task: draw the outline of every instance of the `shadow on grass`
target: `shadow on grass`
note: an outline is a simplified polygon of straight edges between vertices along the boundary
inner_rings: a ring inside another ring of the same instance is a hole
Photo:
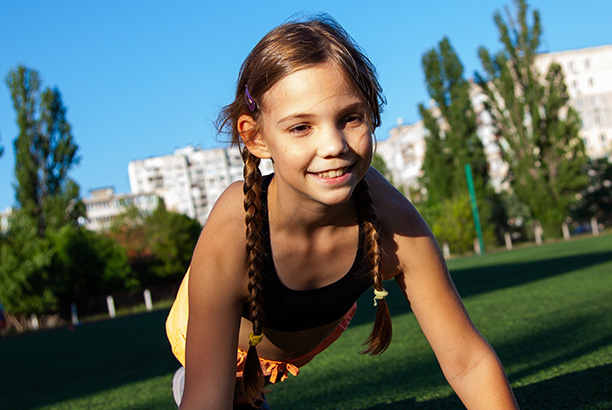
[[[610,382],[612,375],[612,363],[560,376],[515,389],[515,395],[522,410],[543,410],[547,409],[564,410],[599,410],[610,409],[612,405],[612,388]],[[455,395],[447,398],[417,402],[413,399],[405,400],[388,404],[381,404],[370,407],[364,410],[398,410],[402,409],[421,410],[443,410],[466,409]],[[581,389],[568,389],[568,386],[574,386],[580,385]]]
[[[557,371],[564,363],[581,359],[588,356],[592,359],[594,353],[612,347],[612,327],[602,333],[590,331],[598,320],[595,316],[590,318],[586,317],[554,326],[548,326],[497,346],[497,351],[503,362],[512,363],[519,369],[509,373],[510,380],[526,384],[514,390],[521,409],[573,409],[612,409],[612,363],[596,365],[587,369],[555,376],[564,370]],[[368,369],[352,369],[353,373],[363,374],[364,378],[354,390],[346,391],[351,384],[349,377],[341,373],[336,375],[336,387],[325,391],[305,391],[303,399],[326,403],[326,397],[353,396],[357,401],[368,402],[373,395],[380,397],[394,397],[399,390],[411,395],[411,391],[435,391],[446,384],[435,360],[414,362],[405,361],[400,357],[392,357],[385,369],[383,377],[367,377]],[[420,409],[466,409],[455,394],[448,397],[417,402],[414,398],[367,407],[367,410]],[[340,403],[335,408],[343,408]]]
[[[0,409],[30,409],[87,396],[158,376],[169,374],[178,368],[179,363],[172,355],[164,331],[164,325],[168,310],[159,310],[152,312],[82,325],[73,330],[57,329],[27,334],[0,340],[0,349],[2,356],[0,383],[2,390],[0,397]],[[171,396],[169,375],[168,380],[168,396]]]
[[[560,275],[580,269],[612,261],[612,252],[597,252],[592,253],[568,256],[562,256],[549,259],[502,264],[464,269],[451,269],[451,275],[457,289],[462,298],[528,283]],[[391,313],[395,315],[410,312],[410,306],[405,300],[397,285],[385,286],[389,293],[387,300]],[[351,323],[355,325],[372,322],[375,314],[369,309],[358,310]],[[372,296],[367,292],[360,299],[360,306],[367,306],[371,304]]]
[[[0,340],[1,363],[0,380],[0,409],[32,409],[91,395],[159,376],[168,375],[168,395],[170,395],[170,376],[178,366],[165,337],[164,324],[168,309],[88,324],[71,331],[62,328]],[[496,350],[505,363],[524,363],[540,355],[544,357],[540,362],[527,366],[522,372],[511,374],[511,378],[519,379],[585,354],[612,343],[612,334],[608,331],[581,341],[575,338],[569,343],[566,335],[575,335],[595,324],[594,319],[544,328],[527,339],[496,344]],[[461,295],[468,296],[527,283],[573,271],[582,268],[612,261],[612,252],[602,252],[577,255],[568,255],[552,259],[520,262],[453,270],[452,275]],[[547,408],[585,408],[595,409],[603,407],[577,407],[575,403],[587,403],[597,406],[602,399],[610,396],[609,387],[601,384],[611,379],[611,366],[606,365],[541,381],[516,389],[524,409]],[[425,369],[406,363],[388,370],[384,383],[395,387],[416,375],[440,371],[435,362]],[[462,408],[455,397],[419,403],[410,400],[374,407],[370,409],[429,408]],[[389,305],[394,315],[411,310],[396,286],[389,286]],[[372,309],[358,309],[354,324],[373,321]],[[379,391],[384,396],[385,386],[369,385],[359,389],[358,394],[368,395]],[[556,397],[560,400],[563,396],[570,397],[566,401],[548,405],[549,397]],[[363,306],[372,305],[372,296],[368,293],[362,297]],[[565,403],[572,403],[570,407],[562,407]],[[582,334],[594,334],[585,330]]]
[[[563,374],[564,370],[555,370],[563,367],[563,363],[587,358],[593,360],[593,353],[612,347],[612,329],[602,334],[587,332],[597,318],[593,317],[553,326],[545,327],[528,335],[524,335],[499,346],[498,352],[503,362],[514,362],[517,369],[509,374],[511,380],[525,385],[513,389],[522,410],[568,409],[577,410],[612,409],[612,363],[595,365],[586,369]],[[364,363],[363,368],[351,368],[350,372],[338,367],[316,382],[303,386],[295,396],[286,395],[278,408],[306,409],[302,403],[316,403],[312,408],[317,408],[317,403],[325,403],[325,409],[336,409],[363,408],[342,406],[345,400],[354,403],[371,403],[372,397],[389,398],[401,396],[410,398],[364,408],[368,410],[431,409],[466,409],[456,395],[416,402],[415,397],[419,391],[439,391],[446,383],[437,364],[434,359],[411,361],[400,356],[380,357],[378,367],[384,367],[384,373],[378,373],[370,367],[372,362]],[[364,375],[355,380],[354,374]]]
[[[582,302],[562,311],[562,301],[542,320],[533,317],[528,323],[508,324],[518,330],[495,334],[495,348],[503,363],[511,365],[508,369],[510,381],[523,385],[515,390],[521,409],[612,409],[612,365],[609,359],[612,348],[612,310],[602,291],[595,300],[586,296]],[[408,359],[409,352],[394,352],[393,343],[388,352],[375,360],[380,361],[373,369],[372,362],[366,362],[346,372],[338,368],[325,373],[325,379],[332,379],[333,387],[326,388],[327,380],[311,390],[304,388],[299,392],[301,401],[311,400],[315,403],[329,403],[325,408],[350,408],[341,406],[344,398],[354,403],[373,403],[372,397],[391,399],[402,396],[401,401],[375,405],[366,409],[465,409],[457,397],[453,396],[418,402],[413,397],[423,397],[421,392],[436,392],[441,396],[448,394],[440,389],[447,385],[433,356],[428,363],[414,357]],[[503,266],[456,271],[455,275],[460,277],[462,293],[472,295],[555,276],[612,261],[612,253],[600,252],[583,256],[568,256],[553,260],[514,263]],[[409,310],[398,291],[390,299],[393,313]],[[298,400],[293,401],[285,395],[289,408],[303,409]],[[365,317],[371,314],[365,307],[361,312],[360,321],[369,322]],[[490,278],[494,275],[507,275],[513,278]],[[574,283],[588,279],[577,276]],[[383,373],[378,373],[377,368],[385,368]],[[371,296],[363,302],[371,304]],[[364,375],[355,379],[354,374]],[[606,272],[607,264],[601,272]]]

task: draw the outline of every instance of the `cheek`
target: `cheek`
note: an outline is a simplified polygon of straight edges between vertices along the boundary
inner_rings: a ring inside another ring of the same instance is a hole
[[[282,163],[288,166],[299,166],[308,159],[308,156],[305,149],[298,144],[282,144],[274,147],[273,153],[273,157],[276,162]]]
[[[371,160],[373,155],[373,135],[368,132],[364,134],[358,139],[356,149],[357,147],[357,152],[365,158]]]

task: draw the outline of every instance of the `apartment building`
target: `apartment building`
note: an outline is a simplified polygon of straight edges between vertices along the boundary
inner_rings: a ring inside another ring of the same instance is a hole
[[[412,124],[404,124],[400,118],[396,126],[390,129],[388,138],[383,141],[377,143],[376,151],[384,160],[391,175],[393,182],[396,186],[403,186],[407,195],[410,191],[410,188],[416,188],[418,184],[418,178],[420,174],[426,149],[425,144],[425,129],[422,120]]]
[[[92,197],[84,200],[88,206],[88,227],[98,229],[108,223],[122,209],[120,204],[130,199],[140,207],[139,202],[155,201],[152,196],[162,198],[168,209],[188,215],[204,224],[214,204],[223,191],[231,182],[241,179],[243,166],[239,151],[235,148],[223,148],[203,149],[199,147],[188,146],[175,150],[173,154],[132,161],[128,166],[131,194],[118,195],[106,190],[92,191]],[[551,53],[539,54],[536,64],[543,73],[552,61],[558,62],[564,69],[570,96],[570,104],[578,110],[583,121],[581,132],[588,154],[592,157],[602,157],[611,154],[612,126],[612,45]],[[406,192],[417,187],[425,152],[425,140],[426,130],[421,120],[411,125],[398,121],[398,125],[390,129],[388,138],[377,143],[377,151],[384,159],[396,185],[403,185]],[[491,183],[498,189],[502,188],[508,166],[503,162],[490,116],[484,108],[485,97],[476,85],[472,84],[470,91],[479,126],[478,133],[482,141],[489,164]],[[261,161],[262,174],[271,173],[273,169],[270,161]]]
[[[610,155],[612,151],[612,45],[540,54],[535,63],[543,73],[553,60],[562,66],[570,98],[570,103],[580,114],[582,121],[581,133],[588,155],[593,158],[598,158]]]
[[[163,198],[167,209],[187,215],[204,224],[214,204],[223,191],[231,182],[241,179],[243,174],[243,163],[238,149],[233,147],[205,149],[198,147],[189,146],[175,150],[173,154],[129,162],[128,169],[131,190],[133,194],[152,192]],[[272,172],[272,167],[270,161],[263,161],[261,167],[263,174]]]
[[[544,74],[551,62],[555,61],[563,67],[570,98],[569,102],[580,114],[582,121],[581,134],[588,154],[592,159],[612,155],[612,45],[551,53],[544,53],[537,56],[536,67]],[[378,151],[385,161],[393,176],[395,185],[415,188],[420,173],[425,151],[425,137],[427,132],[421,121],[406,125],[400,122],[390,130],[388,139],[378,143]],[[497,190],[504,188],[504,178],[507,172],[507,165],[503,161],[490,115],[484,108],[485,97],[477,85],[472,83],[470,90],[472,102],[479,126],[478,134],[482,141],[489,165],[490,181]]]
[[[133,205],[141,211],[148,213],[154,212],[159,203],[160,197],[152,193],[130,194],[116,194],[113,187],[107,187],[90,191],[90,197],[82,200],[85,206],[87,217],[84,223],[85,227],[90,230],[97,231],[108,229],[117,216],[125,212],[128,207]]]

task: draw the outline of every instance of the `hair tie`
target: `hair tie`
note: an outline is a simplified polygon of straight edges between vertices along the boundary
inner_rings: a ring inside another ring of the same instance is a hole
[[[377,300],[381,300],[385,298],[388,294],[388,293],[384,288],[381,290],[374,289],[374,295],[375,293],[374,300],[374,306],[377,306],[378,304]]]
[[[251,112],[254,112],[256,108],[256,104],[253,99],[249,92],[248,87],[248,85],[245,85],[245,99],[248,107]]]
[[[263,333],[256,335],[254,333],[250,333],[249,338],[249,345],[253,347],[260,343],[263,338]]]

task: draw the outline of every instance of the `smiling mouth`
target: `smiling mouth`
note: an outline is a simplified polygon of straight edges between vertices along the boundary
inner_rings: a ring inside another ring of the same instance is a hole
[[[326,179],[339,177],[343,175],[348,171],[349,167],[343,167],[345,168],[341,168],[318,173],[317,175],[319,178],[323,178]]]

